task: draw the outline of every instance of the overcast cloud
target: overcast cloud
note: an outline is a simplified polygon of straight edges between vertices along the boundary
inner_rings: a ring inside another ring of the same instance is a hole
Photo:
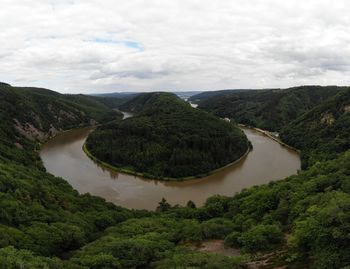
[[[256,88],[285,87],[309,84],[332,85],[350,85],[350,1],[340,0],[335,1],[315,0],[302,1],[262,0],[108,0],[0,0],[0,80],[15,85],[46,87],[57,91],[74,93],[81,92],[89,93],[96,92],[168,90],[215,90],[229,88]]]

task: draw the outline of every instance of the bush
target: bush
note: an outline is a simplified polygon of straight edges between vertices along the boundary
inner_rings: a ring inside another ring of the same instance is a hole
[[[239,237],[242,235],[240,234],[242,233],[238,232],[235,231],[231,233],[227,236],[226,237],[224,243],[226,246],[233,247],[238,247],[240,246]]]
[[[238,238],[238,242],[239,242],[243,249],[243,250],[251,252],[260,250],[264,250],[271,249],[275,245],[281,242],[283,238],[283,234],[279,226],[275,225],[258,225],[253,228],[247,231],[242,233],[242,235]]]
[[[222,239],[233,231],[234,227],[234,224],[229,220],[222,218],[216,218],[202,223],[201,226],[203,234],[203,237],[207,239]]]

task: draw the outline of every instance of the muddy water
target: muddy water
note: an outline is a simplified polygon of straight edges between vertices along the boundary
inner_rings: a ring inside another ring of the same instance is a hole
[[[296,173],[300,166],[300,159],[297,153],[282,146],[273,140],[258,132],[250,129],[243,129],[253,146],[253,150],[239,163],[208,177],[185,182],[165,182],[145,179],[108,170],[101,167],[88,158],[81,148],[91,129],[83,128],[62,133],[45,144],[40,154],[47,171],[56,176],[62,177],[81,193],[87,192],[102,197],[111,202],[128,208],[147,209],[155,209],[159,201],[164,197],[172,204],[186,204],[188,200],[192,200],[198,205],[203,204],[208,197],[215,194],[232,195],[247,187],[263,184],[273,180],[277,180]]]

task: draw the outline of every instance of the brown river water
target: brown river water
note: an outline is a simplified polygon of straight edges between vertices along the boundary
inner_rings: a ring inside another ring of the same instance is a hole
[[[217,194],[231,196],[245,188],[281,179],[296,173],[300,166],[300,159],[298,153],[283,146],[266,136],[254,130],[242,128],[253,146],[253,150],[243,159],[236,164],[208,177],[182,182],[168,182],[145,179],[109,170],[100,166],[84,154],[82,147],[92,128],[83,128],[65,132],[48,141],[41,150],[40,155],[48,172],[56,176],[64,178],[80,193],[91,193],[123,207],[141,209],[155,209],[162,197],[166,198],[169,203],[184,205],[190,200],[194,201],[196,205],[202,205],[208,197]]]

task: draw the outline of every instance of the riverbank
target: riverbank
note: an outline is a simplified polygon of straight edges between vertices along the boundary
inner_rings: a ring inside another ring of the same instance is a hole
[[[90,128],[91,130],[103,125],[113,122],[117,120],[123,120],[124,118],[121,119],[117,118],[116,119],[103,123],[86,124],[80,125],[79,126],[63,130],[56,130],[58,131],[51,135],[50,135],[44,140],[38,142],[36,146],[35,152],[40,152],[40,151],[45,143],[46,143],[50,140],[55,138],[56,137],[65,133],[80,129],[86,129]],[[123,114],[125,113],[123,112],[122,112]]]
[[[137,172],[126,168],[122,168],[116,167],[112,165],[102,161],[95,157],[87,148],[85,142],[82,148],[85,154],[92,160],[98,164],[106,168],[116,172],[131,175],[145,179],[155,180],[170,181],[177,181],[179,182],[184,181],[188,181],[203,178],[215,174],[237,164],[247,157],[247,156],[252,149],[251,145],[248,145],[247,151],[238,159],[224,166],[211,171],[207,173],[186,177],[179,178],[163,177],[155,176],[148,174]],[[254,127],[249,126],[242,124],[236,124],[241,128],[245,128],[249,129],[254,130],[268,137],[283,146],[296,152],[300,154],[299,150],[283,142],[271,134],[269,131]],[[59,135],[73,130],[87,128],[85,129],[91,128],[91,130],[99,126],[104,125],[103,124],[87,125],[78,127],[60,131],[46,139],[44,142],[40,143],[38,151],[39,152],[44,144],[49,140],[54,138]]]
[[[197,206],[203,205],[208,197],[218,194],[228,196],[235,194],[245,188],[269,183],[297,173],[300,168],[300,159],[297,153],[281,146],[273,140],[261,133],[251,129],[242,128],[254,148],[246,157],[235,165],[233,165],[207,177],[185,181],[171,181],[151,180],[112,170],[98,164],[88,156],[82,149],[90,130],[85,128],[75,130],[61,134],[47,142],[40,152],[40,156],[47,171],[54,175],[65,179],[80,193],[90,193],[104,198],[108,201],[120,206],[129,208],[154,210],[164,196],[169,203],[184,205],[191,199]]]
[[[83,125],[76,127],[75,127],[68,129],[63,130],[59,130],[53,134],[49,135],[45,139],[41,141],[37,141],[35,145],[34,152],[39,155],[42,149],[48,141],[49,141],[57,137],[58,136],[75,130],[82,129],[86,128],[86,129],[90,128],[92,129],[97,127],[98,125],[94,124],[96,125]],[[44,165],[42,160],[40,157],[40,159],[37,163],[38,166],[44,168]]]
[[[239,127],[248,128],[259,132],[270,138],[278,143],[283,146],[287,148],[297,152],[299,155],[301,151],[285,143],[273,135],[269,131],[265,130],[255,127],[249,126],[242,124],[237,124]]]
[[[150,174],[147,174],[134,171],[126,168],[122,168],[116,167],[101,160],[100,160],[91,153],[87,148],[86,143],[84,143],[82,148],[85,154],[91,159],[98,164],[106,168],[113,170],[113,171],[127,174],[143,178],[144,179],[158,180],[167,181],[186,181],[203,178],[212,175],[221,171],[222,171],[227,168],[235,165],[242,161],[249,154],[252,149],[252,145],[248,144],[248,148],[247,150],[241,157],[234,161],[224,166],[208,172],[206,173],[187,177],[175,178],[154,176]]]

